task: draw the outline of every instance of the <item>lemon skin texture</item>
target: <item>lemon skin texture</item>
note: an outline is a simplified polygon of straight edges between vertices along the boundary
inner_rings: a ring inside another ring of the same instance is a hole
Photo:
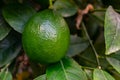
[[[56,14],[51,10],[48,9],[40,12],[39,12],[32,17],[27,23],[25,26],[22,36],[22,39],[23,47],[26,53],[30,59],[31,60],[32,60],[39,63],[44,64],[54,63],[58,61],[65,56],[66,53],[68,49],[70,40],[70,32],[67,24],[63,18],[59,15]]]

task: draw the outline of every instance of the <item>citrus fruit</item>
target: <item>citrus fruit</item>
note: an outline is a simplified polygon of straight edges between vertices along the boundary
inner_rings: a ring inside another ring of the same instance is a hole
[[[64,57],[69,45],[70,38],[70,34],[68,26],[64,19],[59,15],[56,14],[51,10],[48,9],[40,12],[39,12],[32,17],[27,23],[25,26],[22,36],[22,39],[23,47],[26,53],[31,60],[44,64],[46,64],[53,63],[58,61],[62,58]]]

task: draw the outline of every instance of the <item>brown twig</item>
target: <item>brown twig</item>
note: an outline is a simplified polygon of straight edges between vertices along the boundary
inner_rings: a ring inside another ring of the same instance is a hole
[[[89,13],[89,11],[93,11],[94,10],[93,5],[89,4],[88,4],[84,10],[78,9],[78,15],[76,19],[76,25],[77,29],[80,29],[80,26],[83,16],[84,15]]]

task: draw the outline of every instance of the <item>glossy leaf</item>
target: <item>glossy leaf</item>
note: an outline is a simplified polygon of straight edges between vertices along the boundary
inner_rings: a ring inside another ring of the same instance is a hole
[[[53,6],[53,8],[56,12],[60,14],[64,17],[68,17],[74,15],[77,11],[78,7],[76,5],[73,0],[56,0],[56,1]]]
[[[92,70],[86,69],[84,70],[88,78],[88,80],[93,80],[93,77]]]
[[[105,54],[108,55],[113,53],[119,50],[120,50],[120,41],[119,43],[120,39],[120,15],[114,11],[112,7],[110,6],[109,6],[106,12],[105,17],[105,26],[104,24],[105,29],[105,33],[104,34],[105,38],[106,50]]]
[[[44,74],[45,75],[41,75],[34,79],[35,80],[46,80],[46,75]]]
[[[63,59],[59,62],[55,64],[53,64],[49,66],[48,67],[46,72],[47,80],[87,80],[86,74],[85,73],[77,63],[72,59],[68,58],[65,58]]]
[[[93,76],[93,80],[115,80],[110,74],[105,71],[104,71],[100,69],[94,69]]]
[[[0,67],[1,67],[6,64],[7,64],[16,57],[21,49],[21,45],[19,44],[21,44],[19,39],[15,36],[16,34],[17,33],[10,33],[5,39],[0,42]],[[17,35],[17,36],[18,36],[19,35]]]
[[[86,69],[84,70],[88,78],[88,80],[93,80],[93,75],[92,70],[88,69]]]
[[[2,40],[7,36],[11,29],[5,22],[1,16],[0,17],[0,42]]]
[[[108,57],[107,60],[113,67],[116,71],[120,73],[120,60],[115,59],[117,58]]]
[[[89,42],[81,38],[76,35],[71,35],[71,40],[70,38],[71,42],[70,40],[70,45],[69,49],[67,53],[67,55],[71,57],[76,55],[83,51],[89,46]]]
[[[0,80],[14,80],[12,78],[12,74],[10,72],[6,71],[1,71],[0,74]]]
[[[118,52],[115,52],[115,54],[110,54],[112,55],[108,56],[116,59],[120,61],[120,51],[116,51]]]
[[[3,11],[3,15],[5,19],[12,28],[17,31],[21,33],[22,33],[23,29],[25,24],[34,13],[35,15],[35,10],[29,6],[21,4],[10,4],[12,5],[8,5],[4,7],[2,13]]]

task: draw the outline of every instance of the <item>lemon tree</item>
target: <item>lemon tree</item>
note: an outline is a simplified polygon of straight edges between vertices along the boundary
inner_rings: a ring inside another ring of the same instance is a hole
[[[0,0],[0,80],[120,80],[120,33],[120,4],[119,0],[62,0]]]

